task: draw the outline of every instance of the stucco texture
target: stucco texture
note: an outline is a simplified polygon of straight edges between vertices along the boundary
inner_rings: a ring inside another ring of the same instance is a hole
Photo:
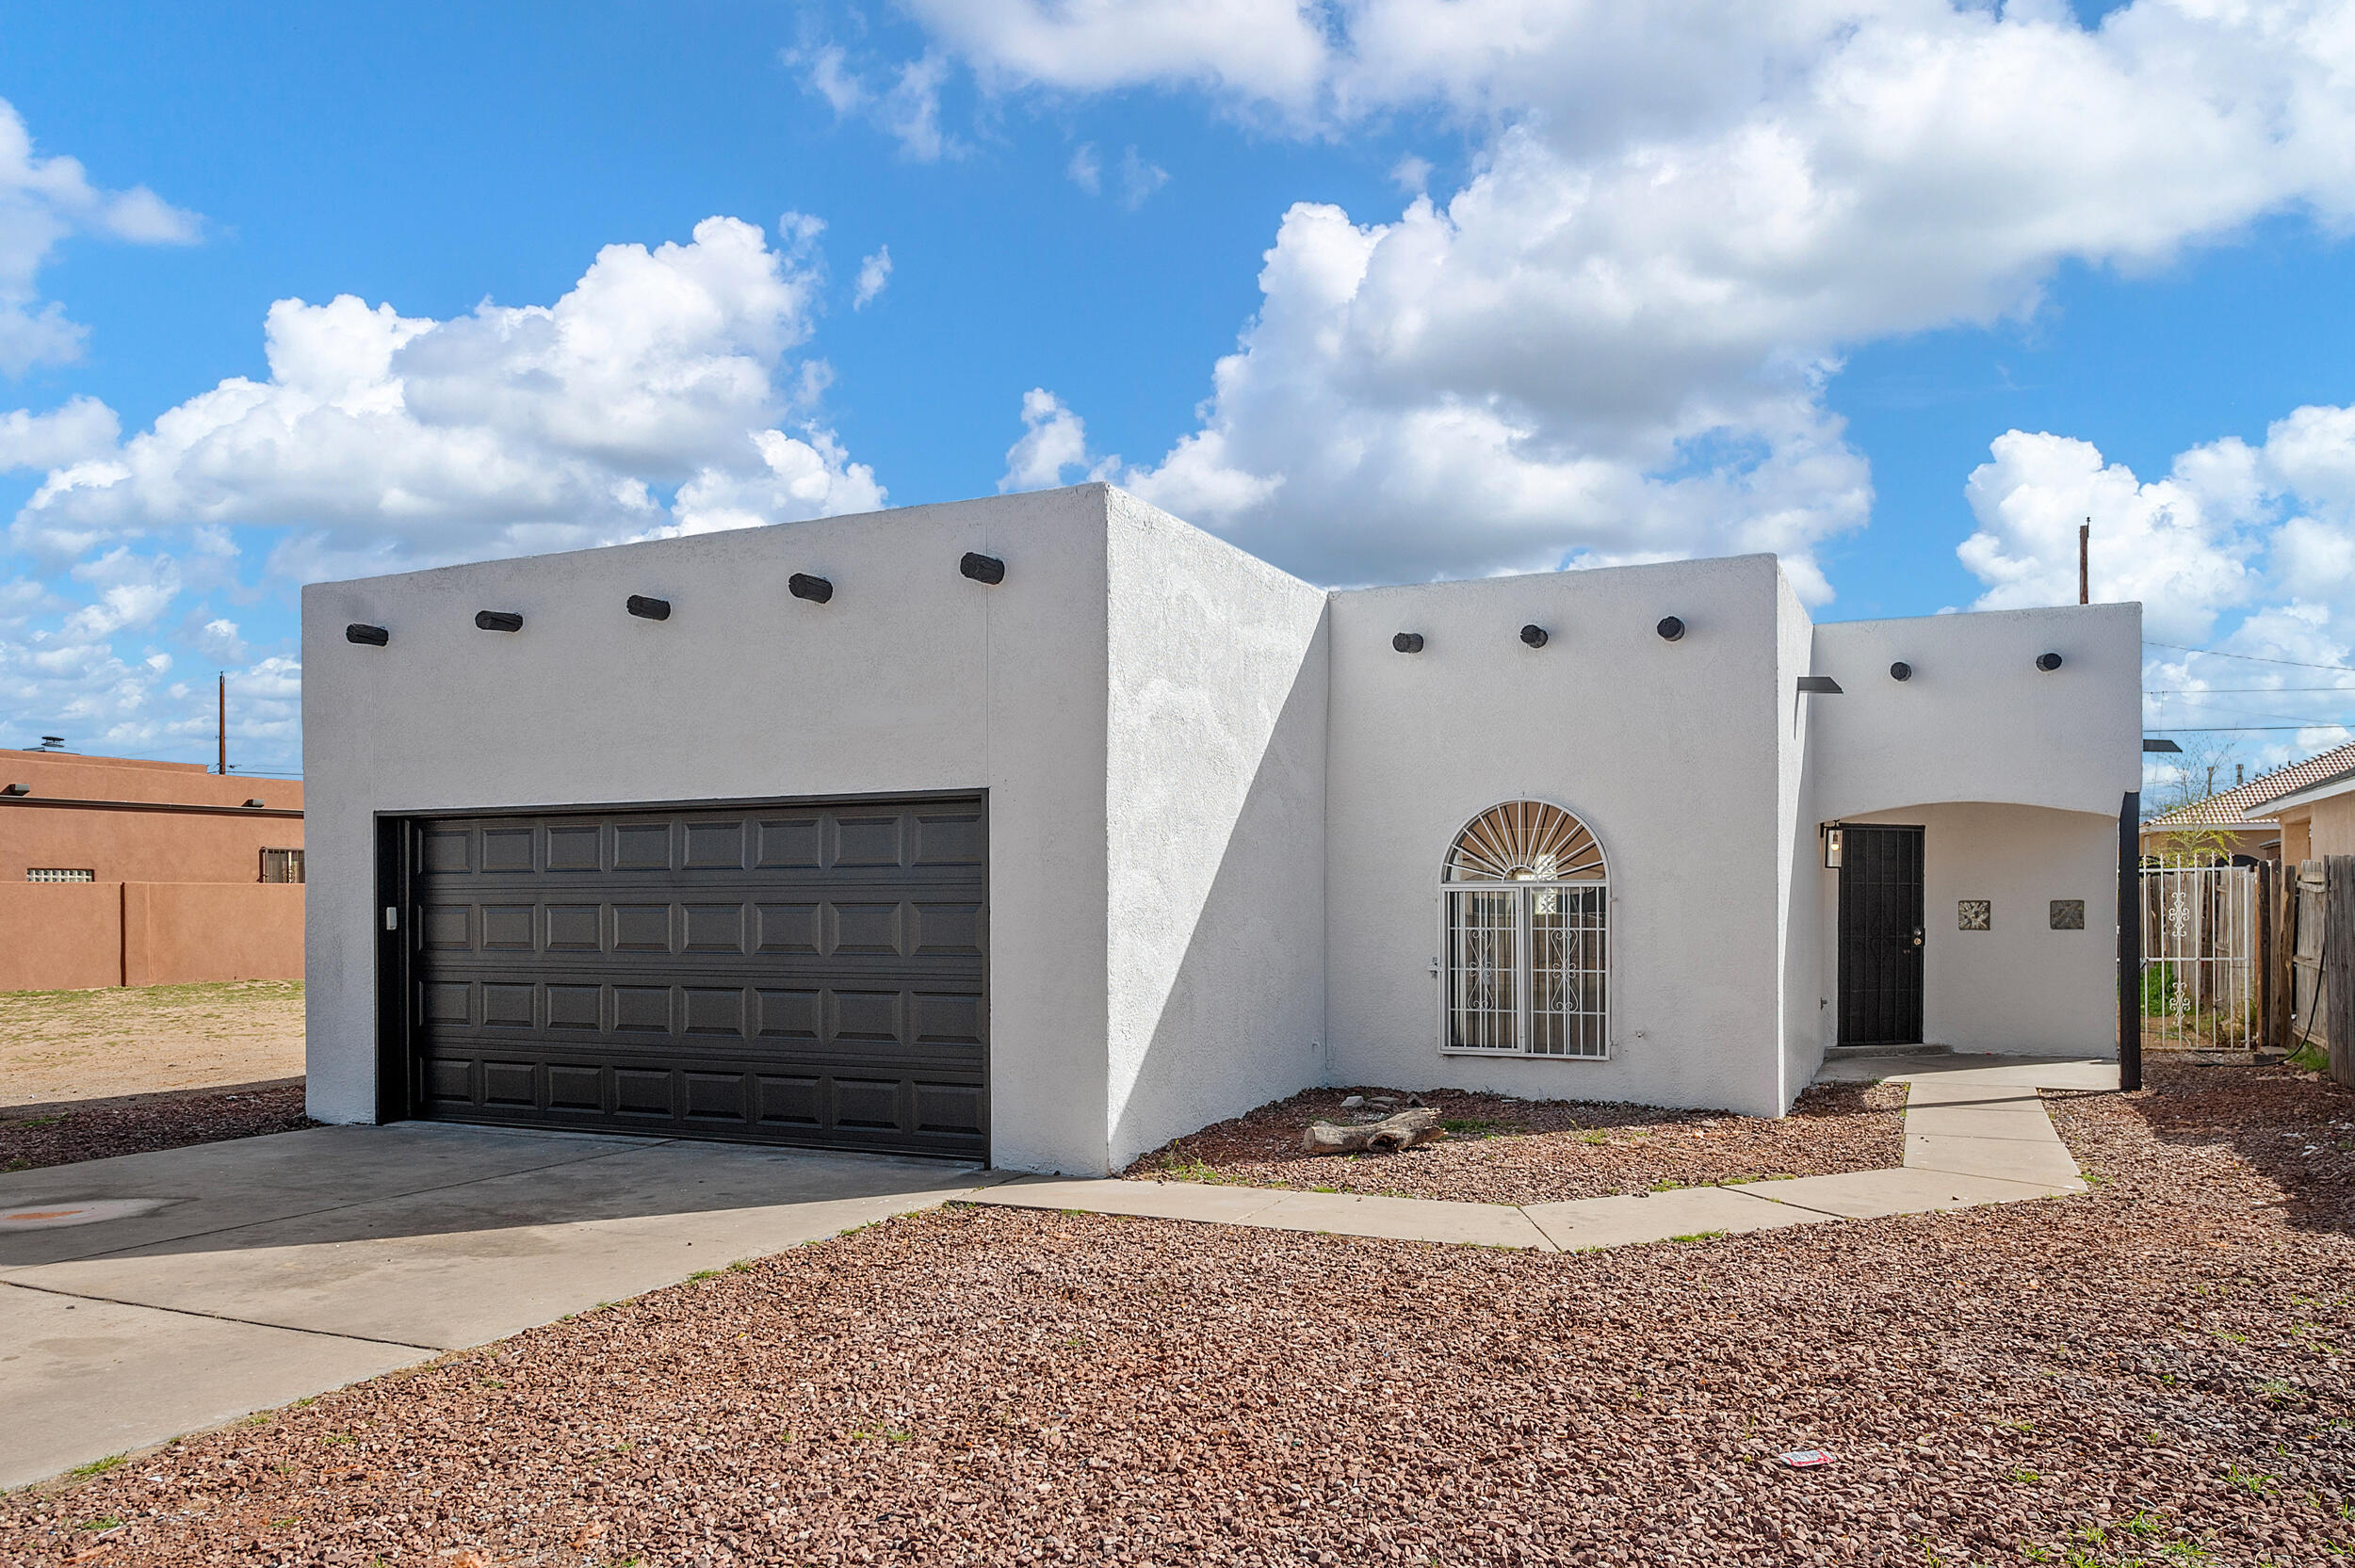
[[[2132,605],[1814,626],[1771,556],[1331,592],[1305,584],[1109,486],[1093,486],[309,588],[304,596],[310,846],[310,1107],[322,1121],[367,1120],[375,1109],[375,823],[379,816],[602,804],[983,790],[989,801],[991,1158],[1006,1168],[1098,1176],[1175,1136],[1320,1082],[1379,1083],[1780,1114],[1811,1076],[1831,1036],[1836,907],[1819,862],[1819,823],[1890,813],[1930,829],[1930,904],[1991,896],[2002,912],[1992,943],[1930,946],[1928,1023],[1948,1043],[2004,1050],[2091,1049],[2107,1040],[2116,812],[2139,775],[2137,608]],[[1583,819],[1609,857],[1610,1053],[1605,1060],[1442,1052],[1439,870],[1454,834],[1492,805],[1549,800]],[[2055,897],[2087,900],[2086,932],[2033,932],[2008,911]],[[1007,560],[997,588],[957,574],[965,550]],[[834,580],[829,606],[787,596],[794,571]],[[625,616],[628,593],[671,599],[666,622]],[[475,631],[482,608],[522,612],[519,634]],[[352,621],[387,626],[389,647],[348,645]],[[1842,695],[1800,696],[1804,674],[1837,677]]]
[[[1778,1050],[1778,675],[1773,650],[1780,577],[1771,557],[1346,591],[1333,596],[1333,709],[1326,824],[1330,921],[1328,1010],[1335,1081],[1463,1088],[1534,1097],[1620,1100],[1778,1114],[1784,1109]],[[1439,1054],[1439,880],[1443,858],[1463,826],[1490,806],[1518,798],[1551,801],[1584,820],[1608,856],[1613,1052],[1607,1060]],[[1667,642],[1654,629],[1669,614],[1687,623],[1682,640]],[[1548,642],[1533,650],[1519,639],[1523,623],[1546,627]],[[1422,653],[1395,653],[1392,636],[1421,632]]]
[[[81,989],[252,979],[289,979],[302,977],[305,887],[299,884],[180,882],[97,882],[93,883],[0,883],[0,929],[9,935],[0,946],[0,991]]]
[[[987,791],[990,833],[992,1156],[1017,1169],[1106,1171],[1105,488],[1097,486],[314,586],[304,590],[305,768],[311,801],[310,1113],[326,1122],[369,1121],[375,1113],[375,820],[379,815],[592,803],[832,796],[876,792]],[[1003,558],[1006,581],[989,588],[958,574],[967,550]],[[789,597],[785,582],[796,571],[829,577],[836,593],[823,606]],[[478,632],[471,618],[481,608],[521,612],[521,633]],[[669,621],[636,620],[623,610],[630,593],[670,599]],[[385,648],[348,644],[343,628],[355,621],[389,628]]]

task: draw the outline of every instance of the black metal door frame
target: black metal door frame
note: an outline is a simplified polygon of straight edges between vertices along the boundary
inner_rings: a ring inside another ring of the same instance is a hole
[[[376,1096],[378,1123],[416,1118],[421,1092],[414,982],[418,972],[415,893],[417,829],[433,821],[642,811],[681,811],[813,807],[853,800],[879,805],[906,805],[979,799],[983,809],[985,901],[992,883],[987,857],[990,793],[986,786],[968,789],[685,799],[656,801],[606,801],[446,809],[374,814],[377,874],[377,980]],[[995,962],[983,965],[981,997],[985,1017],[991,1008]],[[984,1119],[983,1164],[988,1164],[989,1122]],[[939,1157],[918,1152],[895,1152],[895,1157]],[[630,1136],[625,1129],[599,1129],[603,1136]],[[649,1132],[643,1136],[676,1139],[677,1132]],[[983,1080],[986,1086],[993,1077],[985,1056]]]
[[[1924,1035],[1925,828],[1917,825],[1841,823],[1842,851],[1838,891],[1838,1043],[1844,1046],[1921,1043]]]

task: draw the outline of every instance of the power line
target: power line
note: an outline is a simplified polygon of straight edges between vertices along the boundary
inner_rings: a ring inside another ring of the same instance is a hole
[[[2347,728],[2348,726],[2335,722],[2316,722],[2313,723],[2255,726],[2218,726],[2146,728],[2144,733],[2152,735],[2288,731],[2302,731],[2312,729]]]
[[[2144,646],[2165,648],[2192,654],[2300,668],[2326,670],[2355,674],[2355,666],[2290,660],[2197,648],[2148,639],[2144,639]]]
[[[2146,695],[2197,695],[2212,693],[2305,694],[2334,692],[2355,693],[2355,685],[2302,687],[2255,687],[2144,688]]]

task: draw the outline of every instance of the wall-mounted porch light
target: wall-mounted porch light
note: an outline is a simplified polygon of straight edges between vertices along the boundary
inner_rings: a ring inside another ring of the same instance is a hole
[[[1804,675],[1797,678],[1796,688],[1799,694],[1843,694],[1843,688],[1830,676]]]
[[[967,552],[961,558],[959,569],[962,576],[987,585],[996,585],[1002,582],[1005,574],[1005,563],[1000,558],[974,552]]]
[[[1821,831],[1823,841],[1823,864],[1826,869],[1838,869],[1842,866],[1844,846],[1844,830],[1838,824],[1826,825]]]
[[[348,641],[354,644],[382,647],[388,645],[389,636],[387,629],[382,626],[364,623],[351,623],[347,626],[345,634]]]
[[[820,605],[830,602],[834,590],[830,579],[795,572],[788,579],[788,590],[792,596]]]
[[[630,616],[656,621],[666,621],[670,617],[672,606],[667,599],[633,594],[625,599],[625,608]]]
[[[1532,623],[1519,628],[1519,639],[1523,643],[1533,649],[1543,648],[1549,640],[1549,634],[1545,628]]]
[[[2062,667],[2064,658],[2058,653],[2047,652],[2038,656],[2035,662],[2036,668],[2044,672],[2051,672]]]
[[[1395,652],[1405,654],[1420,654],[1424,648],[1424,638],[1422,634],[1412,632],[1401,632],[1394,635],[1391,644]]]
[[[1889,672],[1892,679],[1901,682],[1908,681],[1914,672],[1912,667],[1905,661],[1895,661],[1889,668]]]
[[[476,613],[474,622],[479,629],[507,633],[512,633],[521,630],[524,619],[520,613],[488,610],[482,610]]]
[[[1655,628],[1658,635],[1665,640],[1672,642],[1680,640],[1684,637],[1686,630],[1685,622],[1679,617],[1671,615],[1659,621]]]

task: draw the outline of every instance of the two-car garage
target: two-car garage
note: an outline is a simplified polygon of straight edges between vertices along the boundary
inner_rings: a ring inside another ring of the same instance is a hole
[[[398,818],[379,834],[387,908],[382,995],[401,1000],[384,1017],[382,1049],[407,1104],[387,1106],[391,1115],[585,1131],[620,1131],[986,1158],[988,1153],[987,837],[984,800],[964,797],[679,804]]]

